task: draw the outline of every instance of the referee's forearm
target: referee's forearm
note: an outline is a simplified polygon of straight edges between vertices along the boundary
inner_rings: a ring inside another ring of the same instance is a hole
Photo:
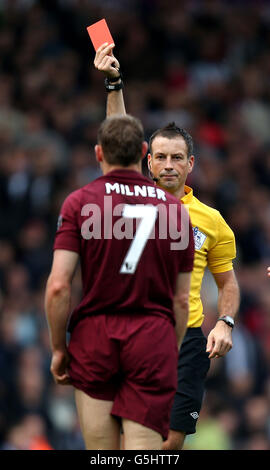
[[[71,297],[71,285],[59,282],[57,283],[49,278],[47,285],[45,297],[45,308],[49,330],[52,351],[62,351],[66,349],[66,333],[68,317],[69,317]]]
[[[218,289],[218,309],[219,317],[226,315],[230,315],[234,319],[238,311],[240,302],[240,292],[239,287],[237,281],[231,280]]]
[[[126,115],[126,113],[123,95],[122,89],[117,91],[112,91],[108,94],[107,99],[106,112],[106,116],[107,118],[118,114],[121,115]]]

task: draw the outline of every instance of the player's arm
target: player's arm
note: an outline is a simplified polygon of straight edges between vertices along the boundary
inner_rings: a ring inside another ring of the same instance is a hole
[[[96,52],[94,62],[95,68],[104,73],[105,77],[114,79],[119,77],[120,64],[113,54],[113,49],[115,45],[113,44],[108,45],[105,42]],[[117,114],[125,115],[126,113],[123,95],[122,89],[115,91],[110,91],[107,95],[106,118]],[[121,78],[118,79],[120,80],[112,82],[115,84],[121,83]]]
[[[66,250],[56,249],[54,254],[51,272],[47,281],[45,297],[45,309],[48,323],[52,353],[51,370],[53,376],[56,382],[63,385],[69,383],[69,378],[67,373],[68,357],[66,342],[66,335],[67,323],[70,311],[71,295],[71,286],[73,277],[75,272],[79,257],[78,253]]]
[[[216,283],[218,288],[218,306],[219,318],[227,315],[235,319],[239,306],[240,300],[240,295],[238,283],[235,276],[234,269],[226,272],[213,274]],[[222,357],[232,348],[232,328],[223,321],[218,320],[215,326],[208,335],[207,348],[207,352],[209,352],[209,358]]]
[[[179,350],[186,331],[189,313],[189,299],[191,276],[191,272],[180,272],[177,278],[176,287],[173,303],[173,308],[175,316],[176,321],[176,325],[175,327],[177,339],[178,346]]]

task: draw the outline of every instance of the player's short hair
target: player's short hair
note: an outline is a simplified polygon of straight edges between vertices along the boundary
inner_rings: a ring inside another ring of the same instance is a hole
[[[126,167],[131,164],[135,164],[140,161],[142,153],[142,144],[144,140],[144,134],[143,127],[140,120],[130,115],[116,115],[103,121],[98,131],[98,142],[102,148],[106,162],[112,165],[117,164]]]
[[[194,149],[193,144],[193,140],[191,136],[185,129],[179,127],[174,123],[176,122],[172,122],[167,125],[155,131],[151,136],[149,140],[149,151],[152,156],[152,144],[155,138],[159,136],[164,137],[169,139],[173,139],[178,137],[182,137],[184,140],[186,144],[187,148],[187,153],[188,159],[193,153]]]

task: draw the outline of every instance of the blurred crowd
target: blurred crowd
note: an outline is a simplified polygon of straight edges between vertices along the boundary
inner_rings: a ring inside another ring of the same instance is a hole
[[[198,198],[220,211],[235,233],[237,245],[237,258],[234,265],[241,290],[241,305],[233,335],[234,346],[224,359],[213,359],[208,376],[204,403],[196,434],[188,437],[184,446],[188,449],[270,449],[270,281],[265,272],[270,260],[270,7],[269,1],[211,0],[102,0],[45,0],[0,0],[0,366],[0,449],[84,449],[75,409],[72,388],[54,385],[50,373],[50,348],[44,308],[44,290],[52,259],[52,246],[60,207],[67,194],[101,175],[94,156],[94,148],[98,126],[105,116],[106,95],[102,75],[93,67],[94,51],[86,31],[87,25],[106,17],[116,45],[115,53],[120,62],[124,78],[124,94],[127,111],[142,119],[147,139],[156,128],[173,120],[192,134],[195,142],[195,168],[188,181]],[[202,292],[206,316],[203,328],[206,335],[215,323],[217,314],[216,301],[217,291],[208,271],[204,280]],[[73,284],[72,303],[77,304],[82,293],[79,271]]]

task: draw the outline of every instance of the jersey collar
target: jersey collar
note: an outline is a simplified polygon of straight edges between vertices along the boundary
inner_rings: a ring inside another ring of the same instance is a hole
[[[181,201],[185,204],[190,204],[192,200],[193,196],[193,189],[190,187],[186,185],[184,187],[185,194],[181,199]]]

